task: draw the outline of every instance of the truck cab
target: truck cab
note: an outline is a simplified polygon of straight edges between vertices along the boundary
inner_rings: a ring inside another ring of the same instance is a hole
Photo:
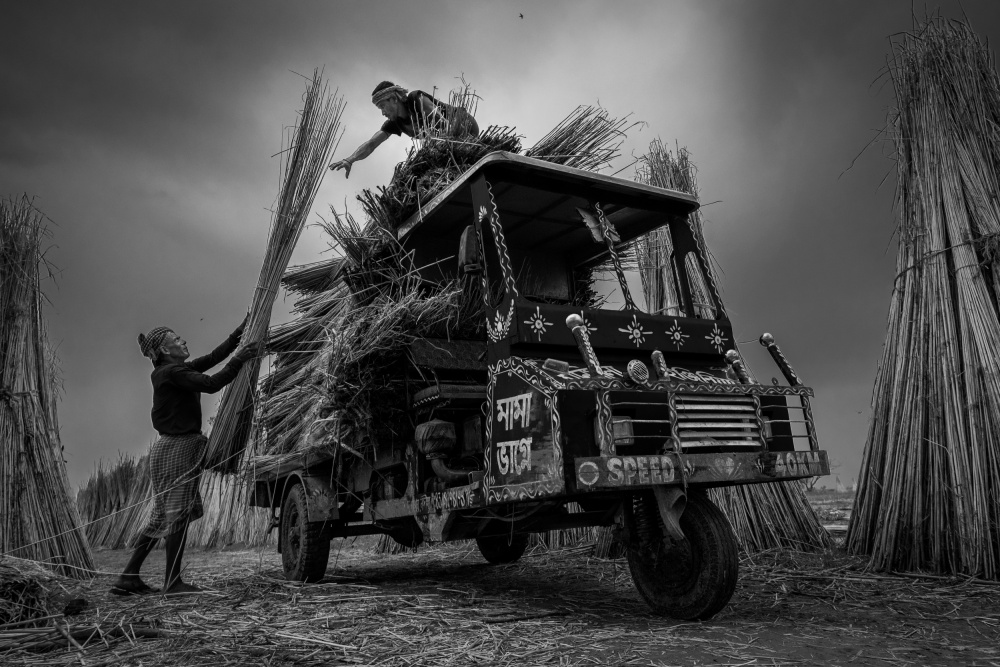
[[[427,285],[458,282],[470,297],[463,335],[413,340],[399,370],[412,428],[398,428],[367,457],[333,436],[328,458],[314,456],[257,480],[255,504],[281,508],[281,547],[289,578],[309,580],[323,575],[330,537],[382,531],[404,544],[475,538],[484,557],[492,563],[513,562],[524,552],[528,533],[586,526],[620,526],[635,586],[655,611],[684,619],[708,619],[728,602],[738,577],[737,544],[727,519],[705,494],[709,487],[794,480],[829,473],[828,459],[817,442],[810,405],[812,390],[803,386],[769,335],[761,338],[788,381],[788,386],[756,384],[741,362],[730,322],[709,269],[707,248],[688,217],[699,205],[690,195],[508,153],[492,153],[481,160],[400,225],[395,237]],[[635,241],[657,242],[656,266],[642,266],[651,306],[625,268],[636,263]],[[287,502],[297,483],[300,502]],[[616,291],[615,306],[606,297]]]

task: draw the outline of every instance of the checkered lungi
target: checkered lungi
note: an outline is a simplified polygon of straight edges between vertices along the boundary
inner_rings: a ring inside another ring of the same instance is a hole
[[[203,507],[199,489],[202,463],[208,440],[205,435],[199,433],[182,435],[161,435],[152,446],[149,454],[148,465],[154,495],[152,512],[148,523],[141,534],[151,538],[162,538],[184,529],[187,523],[199,519],[203,514]]]

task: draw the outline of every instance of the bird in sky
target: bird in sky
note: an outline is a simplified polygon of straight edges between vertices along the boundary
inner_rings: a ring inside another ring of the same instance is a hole
[[[525,18],[524,17],[523,13],[519,13],[519,18],[521,19]]]

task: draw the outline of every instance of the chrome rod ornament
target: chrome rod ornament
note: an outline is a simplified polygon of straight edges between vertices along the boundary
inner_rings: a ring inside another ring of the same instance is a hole
[[[731,349],[726,352],[725,357],[727,363],[732,369],[738,380],[742,384],[749,384],[750,380],[749,375],[740,357],[739,353],[735,350]]]
[[[589,333],[586,327],[582,316],[576,313],[569,315],[566,319],[566,325],[571,331],[577,343],[578,349],[583,357],[591,377],[598,378],[603,376],[603,370],[600,365],[589,339]]]
[[[652,363],[656,374],[659,380],[669,380],[669,372],[663,353],[659,350],[654,350],[651,354]]]
[[[776,364],[790,385],[794,387],[801,386],[802,383],[781,352],[770,333],[763,333],[759,339],[760,344],[766,348],[774,360]]]

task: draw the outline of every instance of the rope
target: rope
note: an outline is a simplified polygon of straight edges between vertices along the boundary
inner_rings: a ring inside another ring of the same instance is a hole
[[[0,399],[6,402],[10,402],[15,398],[26,396],[37,396],[39,391],[34,390],[15,392],[6,387],[0,387]]]
[[[928,252],[917,259],[909,266],[898,272],[893,282],[894,286],[903,275],[911,270],[922,267],[924,263],[933,258],[950,250],[964,246],[969,245],[973,246],[974,248],[986,245],[990,241],[994,239],[1000,239],[1000,231],[972,240],[950,245],[941,249]],[[977,264],[970,264],[954,269],[957,271],[962,268],[970,268],[986,264],[988,260],[984,260],[984,262]]]
[[[2,552],[0,556],[12,556],[16,552],[57,538],[74,532],[78,530],[83,530],[90,526],[111,518],[116,515],[144,504],[181,486],[192,480],[203,471],[200,463],[188,472],[175,484],[149,497],[81,525],[27,544],[21,545],[10,551]],[[237,456],[241,456],[243,452],[232,454],[221,462],[225,463]],[[34,562],[49,564],[45,561],[40,561],[28,559],[19,559]],[[72,568],[87,571],[87,568],[66,565]]]

